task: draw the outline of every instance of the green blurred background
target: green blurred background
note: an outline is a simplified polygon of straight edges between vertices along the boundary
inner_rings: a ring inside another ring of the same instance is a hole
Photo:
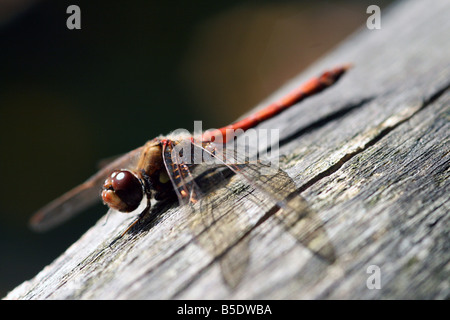
[[[356,29],[364,26],[367,18],[366,9],[369,4],[377,4],[383,9],[389,1],[241,1],[233,0],[199,1],[136,1],[130,2],[86,1],[0,0],[0,293],[1,297],[20,283],[31,278],[75,241],[106,212],[106,207],[97,206],[58,228],[39,235],[28,229],[28,219],[35,210],[81,182],[94,173],[99,160],[131,150],[160,134],[165,134],[177,128],[192,130],[193,120],[202,120],[204,129],[225,125],[234,120],[336,45]],[[66,8],[74,3],[81,8],[81,30],[67,30],[66,25]]]

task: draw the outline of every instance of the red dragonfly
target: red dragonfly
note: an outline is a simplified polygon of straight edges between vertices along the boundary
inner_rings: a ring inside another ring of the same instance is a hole
[[[188,146],[211,156],[238,174],[243,174],[250,183],[254,180],[259,179],[257,175],[251,175],[241,169],[246,165],[228,164],[221,159],[223,155],[219,144],[227,144],[231,139],[227,132],[240,129],[245,131],[278,114],[304,99],[317,93],[334,84],[345,72],[350,66],[344,65],[325,72],[318,77],[311,79],[283,98],[244,119],[222,128],[205,132],[198,137],[190,136],[177,136],[159,137],[149,141],[145,145],[133,150],[114,161],[83,183],[45,206],[34,215],[30,222],[33,229],[43,231],[48,229],[60,223],[98,201],[100,191],[103,203],[116,210],[128,213],[140,213],[147,212],[151,205],[151,199],[160,200],[175,192],[181,205],[194,204],[201,198],[201,191],[193,174],[193,169],[199,164],[189,164],[181,160],[175,151],[180,146]],[[217,136],[224,137],[220,142],[216,141]]]

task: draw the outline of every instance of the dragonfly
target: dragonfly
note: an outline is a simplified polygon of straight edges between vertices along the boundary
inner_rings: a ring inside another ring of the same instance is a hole
[[[284,206],[287,200],[269,188],[267,182],[258,171],[262,168],[261,164],[251,164],[245,161],[239,164],[231,164],[227,163],[223,146],[235,139],[229,132],[239,130],[246,131],[292,107],[301,101],[320,92],[336,83],[351,65],[342,65],[326,71],[317,77],[310,79],[287,95],[239,121],[218,129],[206,131],[197,136],[191,135],[173,135],[161,136],[150,140],[144,145],[125,154],[108,164],[83,183],[64,194],[37,211],[30,220],[30,224],[33,229],[39,231],[45,231],[56,226],[100,200],[111,209],[122,212],[142,215],[150,210],[153,201],[160,201],[175,193],[181,206],[197,204],[206,193],[202,190],[200,181],[209,179],[215,183],[206,170],[198,171],[201,163],[187,163],[185,155],[180,158],[180,152],[193,151],[192,155],[199,151],[208,156],[237,175],[241,175],[251,184],[260,189],[269,196],[274,198],[280,206]],[[138,218],[124,233],[141,219]],[[234,151],[233,157],[238,157]]]

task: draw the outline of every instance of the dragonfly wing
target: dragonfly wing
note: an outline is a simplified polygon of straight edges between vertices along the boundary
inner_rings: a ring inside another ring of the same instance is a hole
[[[188,161],[183,157],[179,156],[179,152],[180,148],[191,149],[191,145],[190,141],[181,141],[177,142],[170,140],[163,141],[163,161],[168,175],[181,206],[188,204],[192,204],[196,203],[202,194],[191,171],[195,166],[192,162]]]
[[[100,199],[99,188],[102,186],[91,182],[85,182],[51,202],[42,208],[33,215],[30,221],[30,227],[36,231],[46,231],[58,225],[84,209],[92,205]]]
[[[245,236],[252,229],[252,224],[249,220],[246,214],[246,205],[244,199],[227,187],[225,183],[216,185],[214,190],[210,189],[208,193],[201,198],[198,203],[192,206],[193,211],[188,215],[188,225],[195,237],[196,243],[212,256],[214,260],[218,261],[224,282],[231,288],[235,288],[240,283],[244,276],[247,269],[250,258],[249,244],[250,238]],[[207,176],[204,180],[210,180],[212,176]],[[213,175],[218,174],[214,171]]]
[[[336,259],[336,255],[335,250],[326,232],[323,221],[321,221],[316,212],[311,209],[305,199],[299,195],[297,195],[289,200],[288,205],[281,210],[276,212],[275,216],[283,227],[302,245],[310,250],[319,257],[323,259],[330,264],[334,263]]]
[[[106,167],[113,162],[118,159],[124,156],[124,154],[121,154],[117,155],[101,159],[97,162],[96,166],[98,170],[100,170]]]
[[[246,219],[241,208],[227,207],[229,201],[223,201],[227,194],[233,196],[233,193],[226,190],[226,176],[218,168],[217,164],[210,164],[206,163],[196,164],[193,160],[195,151],[203,151],[188,139],[181,141],[166,140],[163,144],[163,160],[170,179],[181,205],[189,204],[188,208],[189,212],[187,216],[189,227],[193,233],[197,243],[219,261],[223,278],[226,284],[233,288],[238,285],[244,274],[248,264],[249,259],[248,238],[243,236],[252,227],[241,219]],[[183,149],[184,153],[181,157],[179,151]],[[215,223],[220,219],[220,223]]]
[[[76,187],[48,204],[35,213],[30,220],[30,224],[31,228],[37,231],[45,231],[67,220],[78,213],[94,204],[101,199],[100,194],[102,185],[107,176],[113,171],[118,168],[125,169],[133,169],[139,158],[142,148],[141,147],[128,153],[117,159],[101,170],[82,184]]]
[[[286,172],[281,169],[275,170],[260,163],[239,165],[232,166],[236,173],[245,179],[258,190],[273,199],[281,210],[277,211],[275,216],[282,226],[301,244],[315,254],[329,263],[333,263],[336,259],[334,249],[324,227],[324,223],[320,219],[315,211],[312,210],[305,199],[298,193],[296,185]],[[260,174],[264,171],[269,174]]]
[[[276,212],[275,217],[279,222],[297,241],[319,257],[331,263],[336,260],[334,249],[324,227],[323,223],[318,216],[309,206],[306,201],[298,192],[294,181],[277,165],[270,161],[262,162],[258,160],[249,161],[249,157],[241,157],[235,150],[231,149],[232,155],[224,153],[228,150],[221,148],[210,148],[209,150],[204,148],[204,152],[207,152],[219,162],[225,165],[246,183],[249,184],[269,198],[273,200],[275,205],[281,209]]]

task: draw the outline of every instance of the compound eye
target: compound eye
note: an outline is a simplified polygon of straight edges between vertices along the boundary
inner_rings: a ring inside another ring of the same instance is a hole
[[[111,208],[124,212],[130,212],[135,210],[140,204],[144,193],[142,185],[139,179],[131,171],[125,170],[116,170],[106,179],[103,186],[102,195],[103,202]]]

